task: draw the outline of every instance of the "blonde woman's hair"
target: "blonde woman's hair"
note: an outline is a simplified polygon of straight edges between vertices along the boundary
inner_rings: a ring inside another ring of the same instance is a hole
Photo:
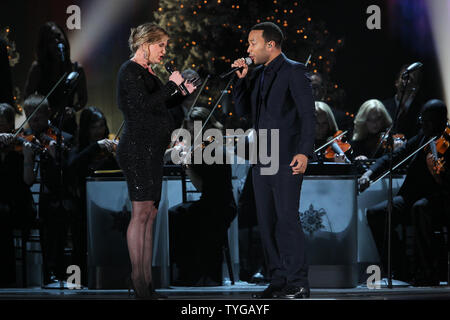
[[[315,108],[316,114],[320,113],[324,113],[326,114],[329,128],[329,135],[332,136],[339,130],[333,113],[330,107],[325,103],[320,101],[316,101],[315,104]]]
[[[169,37],[167,31],[161,27],[153,23],[145,23],[135,28],[131,28],[131,31],[128,42],[131,53],[131,56],[133,56],[141,45],[147,43],[153,44],[161,40],[165,36]]]
[[[353,140],[356,141],[364,140],[367,137],[368,133],[366,124],[367,120],[369,114],[373,112],[378,112],[382,115],[383,127],[386,129],[390,127],[392,123],[392,119],[382,102],[376,99],[372,99],[363,103],[359,109],[354,121],[354,125]]]

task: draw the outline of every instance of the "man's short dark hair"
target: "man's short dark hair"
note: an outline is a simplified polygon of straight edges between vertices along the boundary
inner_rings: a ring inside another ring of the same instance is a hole
[[[273,41],[275,42],[275,46],[279,48],[283,45],[282,44],[285,39],[284,35],[281,29],[275,24],[271,22],[263,22],[253,26],[250,31],[257,30],[262,30],[263,32],[262,36],[266,42]]]
[[[13,123],[14,123],[15,119],[15,111],[13,107],[7,103],[1,103],[0,106],[0,117],[4,117],[8,124]]]
[[[48,101],[44,96],[36,94],[30,94],[24,102],[24,107],[25,113],[30,114],[32,113],[41,102],[43,100],[42,105],[39,110],[48,110],[49,106],[49,102]]]

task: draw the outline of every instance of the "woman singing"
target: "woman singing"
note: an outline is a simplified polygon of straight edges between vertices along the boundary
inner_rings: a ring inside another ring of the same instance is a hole
[[[156,216],[161,193],[163,170],[163,158],[166,147],[169,145],[172,128],[172,121],[167,108],[179,104],[181,95],[178,87],[184,80],[179,72],[173,72],[166,84],[162,83],[152,70],[151,66],[160,63],[165,54],[169,37],[166,31],[157,25],[150,23],[146,23],[130,30],[129,45],[132,57],[121,66],[118,76],[118,105],[123,114],[125,123],[123,134],[119,143],[117,153],[117,159],[126,179],[130,198],[132,203],[132,215],[127,232],[127,240],[132,268],[131,283],[137,297],[154,299],[162,297],[153,290],[151,273],[152,259],[152,234],[153,222]],[[190,94],[194,91],[196,87],[186,81],[185,85]]]

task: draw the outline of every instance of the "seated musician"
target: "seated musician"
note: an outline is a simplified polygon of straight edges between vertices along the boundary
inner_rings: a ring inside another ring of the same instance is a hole
[[[187,173],[197,190],[201,192],[201,196],[199,200],[171,208],[169,212],[171,242],[173,258],[179,270],[179,279],[178,284],[203,286],[208,285],[222,285],[223,248],[227,239],[227,231],[236,214],[236,207],[232,190],[232,175],[231,166],[224,161],[224,164],[210,164],[205,163],[188,165]],[[205,121],[210,113],[207,108],[195,107],[192,111],[189,119],[184,123],[184,127],[191,132],[192,142],[194,138],[193,131],[194,121]],[[211,116],[204,130],[212,128],[222,129],[222,125]],[[195,159],[191,159],[194,164]]]
[[[449,221],[449,216],[446,210],[450,193],[450,175],[444,164],[444,170],[438,174],[435,166],[435,162],[430,149],[430,145],[413,155],[410,160],[405,180],[398,193],[393,199],[392,224],[392,267],[394,278],[406,281],[412,281],[417,285],[434,285],[439,284],[437,268],[437,247],[434,242],[433,235],[434,228],[442,221]],[[435,136],[441,136],[446,126],[447,116],[447,107],[441,100],[430,100],[423,107],[421,116],[422,122],[422,130],[393,153],[393,163],[395,164],[404,159]],[[367,219],[380,255],[382,270],[387,271],[387,235],[386,231],[387,201],[385,201],[367,210]],[[404,257],[405,253],[399,236],[394,230],[398,224],[407,225],[412,225],[414,229],[415,251],[414,255],[416,262],[412,270],[407,270],[404,264]],[[362,176],[359,180],[360,190],[363,190],[369,186],[370,182],[387,170],[389,165],[388,155],[384,155],[375,162]],[[448,151],[442,155],[448,162],[450,155]]]
[[[83,285],[86,285],[87,275],[87,265],[86,261],[87,251],[86,190],[86,177],[94,175],[95,171],[100,170],[118,170],[119,167],[116,161],[114,153],[117,142],[108,138],[109,132],[105,116],[98,108],[90,106],[84,109],[81,113],[76,147],[72,148],[69,155],[68,166],[68,174],[70,181],[71,192],[73,199],[73,210],[70,211],[71,215],[71,227],[73,242],[73,263],[81,267],[82,274],[81,279]]]
[[[333,113],[330,107],[325,103],[315,101],[316,123],[316,130],[315,149],[317,149],[324,145],[331,140],[338,131],[338,127],[335,120]],[[345,154],[340,152],[333,152],[333,157],[330,159],[323,159],[324,155],[328,148],[322,148],[318,153],[319,159],[325,161],[329,161],[341,163],[345,163]]]
[[[45,98],[39,109],[29,121],[29,133],[34,135],[39,143],[45,146],[46,153],[35,153],[34,158],[38,165],[38,178],[40,178],[39,213],[40,238],[42,251],[44,273],[43,286],[50,285],[59,281],[63,281],[67,277],[64,257],[68,228],[68,218],[70,199],[67,182],[65,184],[68,152],[72,143],[72,136],[63,131],[61,133],[62,143],[58,145],[58,141],[59,130],[48,122],[51,114],[48,101]],[[32,94],[24,101],[24,108],[27,119],[35,111],[44,98],[43,96]]]
[[[374,99],[366,101],[362,104],[355,118],[354,123],[353,137],[351,143],[355,160],[359,160],[374,159],[380,157],[384,152],[383,146],[380,142],[386,131],[392,126],[392,119],[383,104],[379,100]]]
[[[12,287],[16,285],[16,259],[13,238],[13,228],[22,229],[26,234],[34,221],[35,215],[33,210],[30,186],[34,180],[33,167],[33,152],[29,142],[18,145],[13,138],[13,134],[15,119],[15,111],[13,107],[6,103],[1,103],[0,106],[0,219],[0,287]]]
[[[422,77],[422,68],[411,73],[408,83],[401,77],[407,69],[408,65],[403,65],[398,74],[395,83],[396,94],[391,98],[381,101],[389,113],[393,121],[394,121],[397,111],[399,112],[396,128],[393,129],[394,133],[402,133],[408,139],[417,134],[420,127],[417,120],[418,115],[420,112],[421,104],[418,100],[418,94]],[[403,107],[399,111],[401,95],[403,94]]]

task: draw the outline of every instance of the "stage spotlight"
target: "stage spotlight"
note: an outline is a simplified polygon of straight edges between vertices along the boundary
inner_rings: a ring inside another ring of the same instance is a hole
[[[449,33],[450,27],[450,0],[427,0],[430,21],[431,25],[436,49],[439,62],[440,71],[443,83],[443,87],[447,109],[449,109],[450,103],[450,37]]]
[[[116,0],[112,1],[97,0],[88,2],[81,7],[81,29],[77,32],[69,33],[69,40],[71,44],[71,60],[83,62],[91,56],[91,55],[103,41],[113,31],[115,27],[123,21],[131,11],[140,5],[140,0]]]

